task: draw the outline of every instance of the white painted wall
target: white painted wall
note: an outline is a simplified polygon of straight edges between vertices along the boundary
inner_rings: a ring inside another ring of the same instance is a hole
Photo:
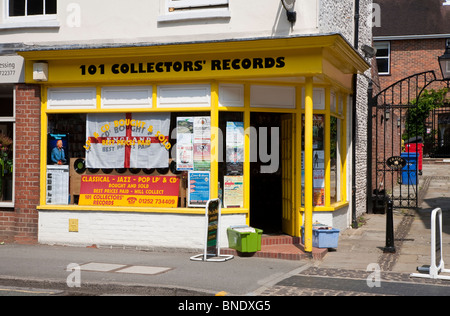
[[[52,245],[89,246],[94,244],[105,247],[137,247],[143,249],[173,248],[190,249],[203,249],[205,240],[206,226],[205,215],[164,214],[156,213],[101,212],[75,212],[53,211],[39,211],[39,230],[38,239],[39,243]],[[245,225],[245,214],[237,214],[233,215],[221,215],[220,248],[228,247],[226,228],[235,225]],[[79,232],[69,232],[69,219],[78,219],[79,225]]]
[[[279,0],[229,0],[229,9],[220,9],[226,13],[218,16],[209,11],[198,14],[199,10],[189,10],[183,13],[183,17],[198,16],[198,19],[177,19],[175,15],[166,11],[166,0],[130,0],[126,1],[116,0],[58,0],[58,7],[56,16],[43,17],[39,18],[12,19],[7,16],[7,0],[2,0],[0,6],[0,43],[53,44],[51,43],[66,44],[135,43],[164,43],[264,37],[283,36],[318,33],[318,4],[318,0],[296,0],[297,21],[293,27],[287,20],[286,12]]]

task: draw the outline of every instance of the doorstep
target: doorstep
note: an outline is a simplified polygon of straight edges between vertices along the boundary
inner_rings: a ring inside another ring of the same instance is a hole
[[[244,257],[256,257],[289,260],[299,260],[310,259],[319,260],[323,259],[328,252],[328,249],[313,248],[313,252],[309,253],[304,251],[304,245],[300,243],[300,237],[294,237],[286,235],[263,235],[261,239],[261,251],[250,253],[244,253],[236,251],[235,249],[225,248],[220,249],[221,254],[226,254]]]

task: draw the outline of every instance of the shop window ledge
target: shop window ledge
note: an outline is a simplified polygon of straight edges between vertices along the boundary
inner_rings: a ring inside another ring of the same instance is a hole
[[[69,205],[41,205],[36,207],[38,210],[49,211],[77,211],[110,212],[128,212],[151,213],[161,213],[184,214],[194,214],[204,215],[206,210],[202,207],[196,208],[154,208],[132,207],[118,207],[120,206],[114,207],[91,206]],[[242,208],[229,208],[231,209],[222,208],[222,214],[244,214],[248,213],[248,209]]]
[[[326,212],[335,211],[341,208],[345,207],[349,205],[349,202],[347,201],[343,201],[345,202],[338,202],[334,203],[329,206],[314,206],[313,208],[313,212]],[[302,207],[300,208],[300,212],[304,212],[306,208]]]

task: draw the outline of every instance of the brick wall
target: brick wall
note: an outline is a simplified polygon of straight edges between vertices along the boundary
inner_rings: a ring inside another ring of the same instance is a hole
[[[396,156],[400,156],[401,152],[401,127],[398,126],[398,119],[405,116],[406,109],[401,114],[399,109],[391,110],[389,120],[386,121],[384,110],[379,109],[377,114],[373,108],[372,114],[377,116],[373,120],[373,129],[371,147],[372,145],[372,190],[376,189],[381,190],[385,189],[391,192],[396,185],[398,180],[396,177],[402,173],[383,172],[384,169],[389,170],[385,164],[385,162],[389,157]]]
[[[36,207],[39,203],[40,155],[40,87],[33,85],[26,85],[20,84],[16,86],[16,135],[14,140],[15,144],[15,161],[14,165],[15,177],[15,208],[12,210],[0,210],[0,241],[13,241],[21,243],[32,243],[37,242],[38,228],[38,214]]]
[[[439,56],[443,55],[445,48],[445,39],[421,39],[419,40],[405,40],[391,41],[391,61],[390,75],[383,75],[379,78],[382,89],[404,78],[412,75],[418,73],[431,70],[435,71],[437,78],[441,78],[441,73],[438,61]]]

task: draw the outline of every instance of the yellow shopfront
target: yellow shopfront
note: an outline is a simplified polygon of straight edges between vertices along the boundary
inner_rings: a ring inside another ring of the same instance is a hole
[[[32,50],[21,52],[26,61],[26,83],[41,85],[41,183],[39,213],[39,239],[45,243],[85,243],[200,248],[203,240],[202,226],[205,200],[220,197],[222,201],[222,230],[231,225],[246,224],[271,232],[299,236],[302,224],[306,227],[305,250],[312,250],[311,236],[313,213],[331,213],[341,210],[347,212],[349,113],[352,74],[365,70],[368,66],[340,35],[130,47],[111,47],[65,50]]]

